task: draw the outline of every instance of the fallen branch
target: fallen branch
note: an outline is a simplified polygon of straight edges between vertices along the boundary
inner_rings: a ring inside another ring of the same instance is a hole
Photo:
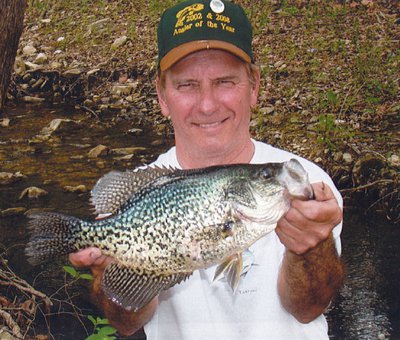
[[[99,117],[97,113],[93,110],[89,108],[88,107],[83,105],[79,105],[79,108],[84,111],[88,112],[92,117],[99,119]]]
[[[8,327],[11,331],[14,336],[20,339],[22,339],[24,338],[20,328],[18,324],[14,321],[13,317],[7,312],[1,309],[0,310],[0,317],[3,318],[6,323]]]
[[[19,277],[9,268],[4,259],[0,256],[0,260],[5,269],[0,268],[0,278],[3,280],[0,280],[0,285],[7,285],[7,286],[11,285],[20,290],[21,291],[25,292],[40,298],[45,304],[48,308],[53,305],[49,297],[43,293],[35,289],[28,283],[24,280]]]
[[[382,180],[377,180],[373,182],[367,184],[352,188],[338,190],[343,194],[344,193],[350,193],[367,189],[378,185],[385,184],[394,184],[395,182],[394,180],[386,179],[380,179]]]
[[[3,331],[13,335],[15,338],[24,339],[30,327],[36,316],[40,303],[44,304],[46,310],[48,311],[53,304],[50,298],[45,294],[35,289],[27,282],[19,277],[11,270],[2,254],[0,254],[0,286],[7,287],[4,294],[0,296],[0,319],[2,319],[5,327]],[[21,298],[15,299],[13,294]],[[7,297],[11,293],[11,298]],[[9,287],[13,288],[11,291]]]

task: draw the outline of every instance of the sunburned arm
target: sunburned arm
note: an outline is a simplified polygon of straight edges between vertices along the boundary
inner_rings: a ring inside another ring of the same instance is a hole
[[[99,249],[95,248],[88,248],[76,253],[70,254],[69,259],[74,266],[81,267],[90,267],[94,279],[93,282],[91,294],[94,301],[98,307],[102,309],[110,324],[123,336],[128,336],[134,334],[144,326],[152,317],[158,305],[158,298],[154,298],[150,303],[136,312],[128,311],[112,302],[111,300],[106,297],[101,287],[101,280],[104,269],[114,259],[102,255]]]
[[[278,284],[278,290],[282,305],[289,312],[300,322],[305,323],[312,321],[325,311],[334,295],[342,285],[344,274],[343,266],[337,254],[331,231],[342,220],[342,213],[330,188],[326,184],[313,184],[316,200],[312,201],[294,201],[290,210],[279,222],[277,228],[277,233],[282,243],[287,247],[279,275]]]
[[[336,254],[336,250],[331,237],[304,255],[298,255],[290,251],[286,251],[279,277],[278,285],[278,289],[281,301],[286,310],[290,312],[299,321],[303,323],[310,322],[323,313],[328,306],[333,296],[341,286],[343,278],[343,270],[342,265]]]

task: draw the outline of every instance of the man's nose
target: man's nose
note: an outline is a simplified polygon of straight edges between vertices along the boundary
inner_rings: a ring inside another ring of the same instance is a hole
[[[199,101],[199,110],[204,114],[210,115],[212,114],[218,109],[219,103],[216,92],[212,85],[205,85],[207,86],[202,86],[200,90]]]

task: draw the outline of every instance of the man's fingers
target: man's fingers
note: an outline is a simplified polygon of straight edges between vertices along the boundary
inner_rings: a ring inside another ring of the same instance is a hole
[[[330,187],[323,182],[319,182],[317,183],[313,183],[312,185],[314,192],[315,200],[320,201],[325,201],[331,199],[335,197]]]
[[[91,247],[79,251],[75,253],[70,253],[69,258],[70,262],[75,266],[80,267],[85,267],[94,265],[98,265],[103,261],[102,258],[103,256],[99,248]]]

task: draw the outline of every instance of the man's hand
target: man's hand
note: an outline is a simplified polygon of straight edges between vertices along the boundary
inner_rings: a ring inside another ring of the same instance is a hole
[[[101,253],[100,249],[94,247],[90,247],[79,251],[75,253],[71,253],[69,256],[69,259],[72,264],[77,267],[90,267],[94,276],[101,275],[107,265],[113,261],[113,257],[106,256]]]
[[[92,285],[92,289],[91,293],[93,301],[103,310],[111,325],[117,329],[121,335],[128,336],[133,334],[141,328],[150,320],[156,309],[158,304],[158,298],[154,298],[147,306],[136,312],[128,311],[115,304],[105,296],[101,286],[101,281],[104,270],[108,264],[114,261],[113,257],[106,256],[101,253],[100,249],[94,247],[90,247],[69,255],[69,259],[72,264],[77,267],[90,267],[94,278]]]
[[[278,289],[281,302],[285,309],[299,321],[303,323],[308,323],[323,313],[334,295],[342,285],[344,276],[344,268],[337,254],[331,230],[342,220],[342,212],[332,191],[329,186],[323,183],[313,184],[315,200],[306,201],[294,200],[288,212],[279,221],[276,230],[278,236],[287,249],[282,264],[278,281]]]
[[[312,184],[315,196],[315,200],[304,201],[300,200],[293,200],[289,210],[278,222],[276,232],[279,238],[288,250],[298,255],[304,254],[318,245],[329,237],[333,229],[342,219],[342,210],[339,206],[335,197],[329,186],[321,182]]]

